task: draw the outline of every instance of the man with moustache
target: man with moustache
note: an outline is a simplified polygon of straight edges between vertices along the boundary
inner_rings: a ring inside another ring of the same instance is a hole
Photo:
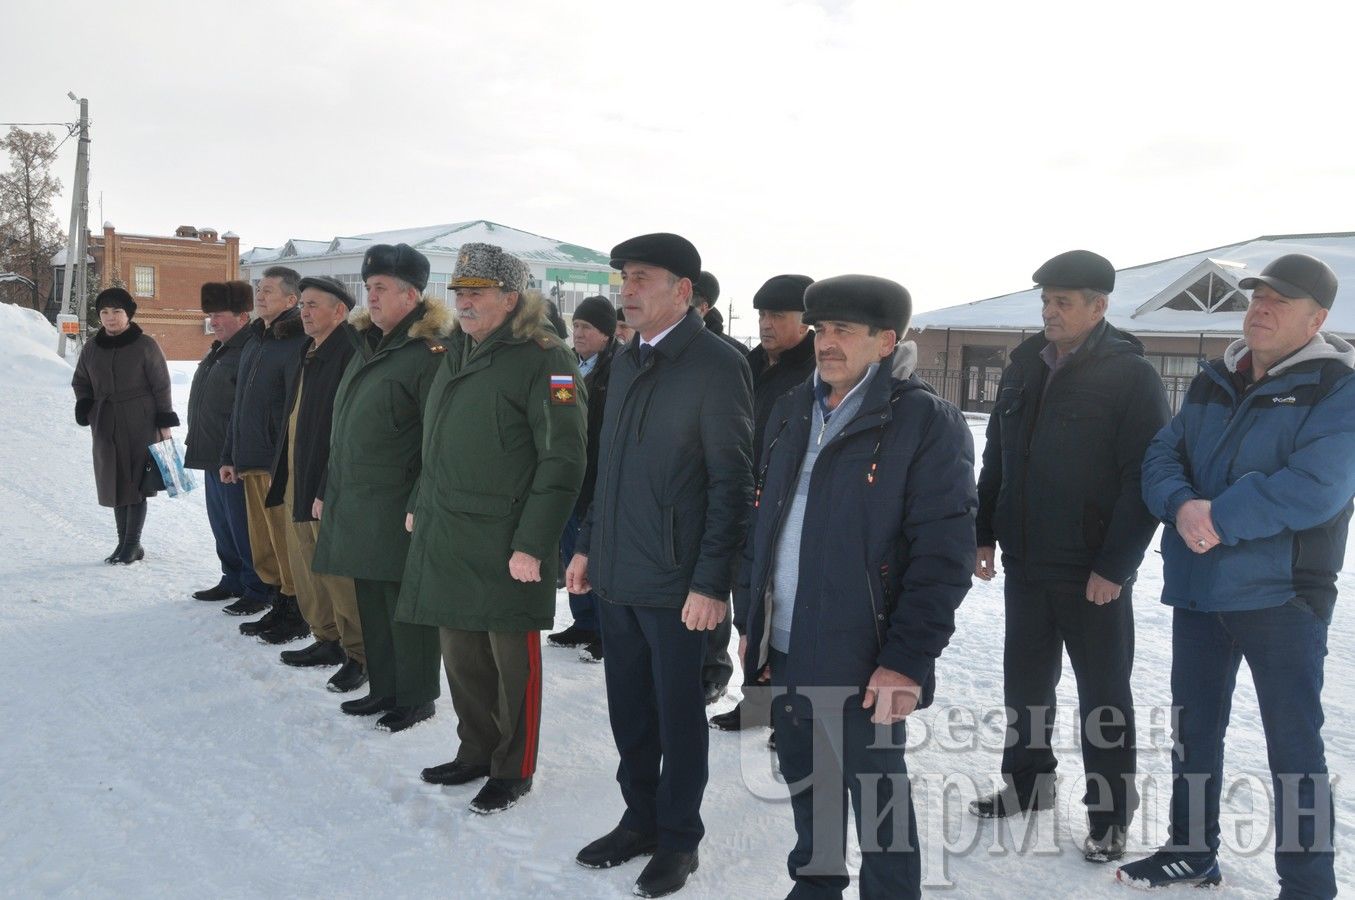
[[[1173,607],[1171,691],[1174,711],[1169,841],[1156,854],[1119,868],[1118,880],[1143,889],[1177,884],[1216,885],[1223,880],[1218,862],[1225,734],[1239,666],[1245,659],[1255,686],[1274,789],[1275,861],[1283,898],[1327,900],[1338,895],[1334,866],[1334,805],[1322,734],[1324,661],[1355,492],[1355,347],[1322,329],[1339,290],[1332,268],[1307,254],[1287,254],[1238,284],[1253,292],[1243,324],[1243,335],[1192,381],[1181,410],[1153,440],[1142,466],[1143,495],[1152,514],[1163,520],[1163,603]]]
[[[809,378],[815,370],[814,333],[802,320],[805,290],[814,282],[810,277],[793,274],[781,274],[768,279],[755,294],[753,304],[758,313],[760,343],[747,354],[754,387],[753,458],[755,469],[762,464],[763,442],[772,407],[780,397]],[[734,731],[753,726],[770,724],[769,713],[765,703],[766,692],[746,691],[743,699],[733,710],[711,717],[711,725],[719,730]]]
[[[597,472],[598,452],[612,359],[617,345],[614,337],[617,326],[616,311],[609,300],[601,296],[584,298],[574,312],[572,340],[579,370],[583,377],[587,404],[587,456],[584,480],[574,509],[566,524],[560,543],[560,556],[566,566],[572,558],[578,530],[592,501]],[[570,594],[569,601],[573,622],[563,631],[549,635],[547,640],[553,647],[581,647],[580,658],[588,662],[601,662],[603,654],[597,619],[596,597],[590,592],[582,595]]]
[[[690,303],[693,283],[700,275],[700,255],[689,240],[661,232],[632,238],[612,248],[611,265],[623,271],[622,305],[640,340],[618,351],[612,363],[593,502],[565,578],[569,592],[598,595],[610,721],[620,760],[617,777],[627,809],[617,828],[580,850],[576,862],[588,868],[607,868],[644,854],[654,854],[633,888],[639,896],[658,897],[679,890],[698,866],[698,846],[704,832],[699,810],[707,778],[707,737],[701,674],[707,636],[728,614],[726,602],[751,500],[751,378],[743,357],[706,329]]]
[[[456,295],[457,318],[425,407],[424,461],[412,515],[406,520],[412,534],[397,618],[438,628],[460,743],[455,760],[423,771],[423,779],[436,784],[457,785],[488,778],[468,807],[485,816],[509,809],[532,789],[540,742],[542,668],[540,631],[554,623],[559,540],[586,470],[586,405],[580,393],[574,358],[550,325],[543,297],[527,288],[529,269],[525,262],[492,244],[463,244],[450,284]]]
[[[277,436],[282,430],[285,403],[299,364],[299,350],[305,339],[297,309],[299,274],[290,268],[276,265],[266,270],[255,291],[255,320],[246,328],[251,337],[242,350],[232,417],[220,460],[219,479],[224,483],[242,482],[244,489],[253,566],[260,579],[273,588],[273,607],[260,619],[240,624],[240,633],[259,636],[271,643],[281,643],[304,636],[307,632],[297,610],[294,581],[286,546],[287,520],[281,508],[267,509],[266,496],[271,485],[270,468],[277,449]],[[250,615],[265,608],[256,598],[244,597],[223,609],[230,615]]]
[[[361,626],[352,579],[313,572],[312,567],[319,530],[316,508],[328,468],[334,397],[340,380],[357,348],[357,335],[346,320],[356,302],[341,282],[329,275],[301,278],[299,310],[308,341],[302,346],[302,364],[289,399],[284,430],[272,469],[272,485],[267,500],[270,507],[281,505],[290,519],[288,549],[296,584],[300,613],[314,639],[305,649],[282,651],[280,660],[287,665],[303,667],[340,665],[340,669],[327,683],[328,689],[341,694],[351,691],[367,682]]]
[[[247,329],[253,304],[253,288],[245,281],[232,281],[223,283],[204,283],[201,288],[201,306],[216,339],[195,371],[190,392],[184,464],[188,468],[203,470],[206,508],[222,572],[219,582],[212,587],[194,592],[194,599],[213,602],[244,597],[262,609],[272,600],[271,588],[263,583],[253,569],[244,486],[240,481],[222,482],[218,476],[220,460],[235,401],[237,379],[243,348],[253,337]]]
[[[453,319],[444,303],[421,296],[431,272],[428,258],[407,244],[377,244],[366,250],[361,270],[367,292],[368,309],[352,317],[359,343],[335,395],[328,474],[318,494],[315,512],[321,523],[313,564],[314,572],[353,578],[369,678],[369,695],[340,704],[343,713],[362,716],[382,714],[376,728],[398,733],[433,716],[440,689],[438,629],[397,620],[396,611],[410,540],[404,520],[413,509],[414,491],[421,469],[424,407]]]
[[[850,883],[845,858],[845,796],[850,794],[862,855],[859,886],[862,899],[920,897],[920,855],[905,759],[905,719],[933,702],[936,663],[954,631],[955,611],[969,588],[974,556],[973,441],[962,415],[910,372],[897,376],[892,362],[911,313],[911,296],[899,283],[873,276],[846,275],[812,283],[803,293],[804,319],[815,326],[816,373],[776,401],[757,478],[755,508],[735,599],[746,685],[769,673],[777,755],[791,798],[797,841],[787,861],[795,896],[840,896]],[[907,833],[896,833],[895,820],[907,823]]]

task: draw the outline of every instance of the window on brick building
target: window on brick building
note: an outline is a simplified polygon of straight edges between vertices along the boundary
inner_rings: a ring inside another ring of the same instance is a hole
[[[136,296],[147,297],[153,297],[155,293],[155,271],[153,266],[135,266],[133,274],[134,291]]]

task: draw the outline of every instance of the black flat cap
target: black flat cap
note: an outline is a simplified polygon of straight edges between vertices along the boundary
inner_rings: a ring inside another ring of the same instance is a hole
[[[700,254],[692,243],[679,235],[667,233],[655,233],[638,236],[622,242],[613,248],[610,255],[610,265],[616,269],[621,269],[627,261],[650,264],[664,268],[680,277],[690,279],[694,286],[701,276],[701,261]]]
[[[756,293],[753,299],[754,309],[772,311],[788,311],[803,312],[805,308],[804,301],[805,291],[814,281],[807,276],[792,274],[781,274],[768,279]]]
[[[1328,265],[1320,260],[1307,254],[1296,253],[1281,256],[1267,265],[1259,275],[1241,279],[1238,286],[1249,291],[1264,282],[1278,293],[1289,298],[1311,298],[1326,310],[1332,307],[1338,288],[1337,276]]]
[[[856,323],[883,329],[892,329],[901,337],[911,317],[911,297],[906,288],[891,280],[868,275],[848,274],[813,282],[803,293],[804,309],[802,320],[805,324],[814,325],[822,321],[839,321]]]
[[[717,278],[711,272],[702,270],[693,287],[693,298],[702,298],[712,305],[718,300],[720,293],[720,286]]]
[[[615,335],[618,312],[609,300],[601,296],[590,296],[579,302],[573,314],[573,319],[585,321],[605,334],[610,338]]]
[[[96,296],[95,310],[101,310],[105,308],[111,308],[122,309],[126,312],[129,319],[134,317],[137,308],[137,304],[128,291],[119,287],[111,287],[103,290]]]
[[[201,308],[204,313],[229,312],[237,315],[249,312],[253,307],[253,288],[248,282],[235,280],[227,282],[206,282],[200,288]]]
[[[389,275],[403,280],[422,292],[428,283],[430,271],[430,264],[428,258],[407,244],[401,243],[396,245],[380,244],[374,245],[367,250],[362,263],[361,276],[364,281],[374,275]]]
[[[1108,294],[1114,290],[1116,270],[1107,259],[1095,253],[1084,250],[1073,250],[1058,255],[1048,260],[1031,276],[1036,285],[1074,289],[1089,289]]]
[[[342,283],[333,276],[308,276],[301,279],[298,288],[298,294],[308,288],[314,288],[329,293],[341,301],[351,311],[356,305],[356,301]]]

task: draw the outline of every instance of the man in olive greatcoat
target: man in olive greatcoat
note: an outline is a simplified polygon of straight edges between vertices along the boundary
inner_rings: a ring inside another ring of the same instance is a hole
[[[220,459],[234,404],[238,374],[243,348],[252,338],[248,326],[253,305],[253,289],[247,281],[233,281],[222,283],[204,283],[201,288],[201,307],[216,338],[195,371],[188,404],[184,467],[205,471],[203,482],[207,514],[223,573],[215,586],[194,592],[193,598],[211,602],[248,596],[263,606],[271,599],[271,592],[253,569],[243,484],[239,480],[224,484],[218,476]]]
[[[489,776],[469,808],[484,815],[507,809],[531,789],[539,742],[541,707],[541,630],[553,624],[559,539],[583,481],[587,419],[574,356],[552,330],[540,294],[525,295],[528,267],[495,245],[472,243],[462,246],[451,284],[455,291],[457,318],[426,404],[422,469],[414,511],[407,524],[413,535],[396,616],[402,621],[440,627],[442,653],[458,724],[459,749],[455,760],[423,771],[424,780],[438,784],[461,784]]]
[[[369,310],[356,312],[352,322],[360,337],[359,347],[342,378],[335,397],[328,474],[314,507],[321,524],[313,565],[315,572],[354,578],[369,678],[369,696],[341,704],[342,711],[355,716],[385,713],[376,724],[382,730],[398,732],[433,716],[439,689],[437,628],[396,621],[395,613],[410,542],[404,523],[420,471],[424,405],[452,323],[449,310],[436,300],[420,297],[431,272],[427,258],[407,244],[380,245],[368,248],[362,266]]]
[[[1103,863],[1123,856],[1127,828],[1137,806],[1135,722],[1131,685],[1134,644],[1132,589],[1136,571],[1157,525],[1141,497],[1140,474],[1146,447],[1170,416],[1164,388],[1137,338],[1104,321],[1116,274],[1108,259],[1079,249],[1050,258],[1032,276],[1041,289],[1043,330],[1013,350],[988,427],[978,486],[976,577],[986,581],[995,577],[995,545],[1001,543],[1005,602],[1004,697],[1010,735],[1002,759],[1003,790],[969,803],[972,814],[991,819],[1052,806],[1057,762],[1051,742],[1064,646],[1077,680],[1089,832],[1082,849],[1087,862]]]

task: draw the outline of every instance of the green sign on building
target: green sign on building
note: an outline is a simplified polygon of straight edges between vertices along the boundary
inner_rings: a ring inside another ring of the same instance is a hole
[[[567,283],[603,285],[612,284],[614,273],[606,271],[546,268],[545,278],[548,283],[558,282]]]

